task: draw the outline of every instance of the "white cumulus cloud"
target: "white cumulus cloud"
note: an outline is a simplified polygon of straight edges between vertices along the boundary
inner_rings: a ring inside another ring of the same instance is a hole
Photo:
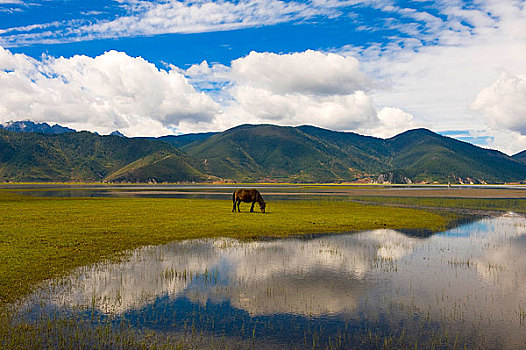
[[[383,107],[377,114],[379,121],[376,126],[368,130],[363,130],[365,133],[373,135],[377,137],[388,138],[396,135],[409,129],[417,127],[417,126],[413,119],[413,115],[410,114],[397,107]]]
[[[39,61],[20,54],[14,55],[7,50],[0,48],[0,117],[2,121],[28,119],[62,124],[78,129],[86,129],[103,133],[118,129],[130,136],[140,136],[171,133],[170,128],[177,128],[182,121],[191,121],[195,123],[208,122],[212,120],[219,107],[210,97],[201,92],[197,92],[178,69],[160,70],[144,59],[131,57],[121,52],[111,51],[97,57],[77,56],[69,58],[57,58],[47,57]]]
[[[80,130],[87,130],[107,133],[117,129],[129,136],[156,136],[178,132],[220,131],[244,123],[268,123],[293,126],[308,124],[335,130],[356,131],[379,136],[391,136],[393,132],[404,131],[413,126],[412,116],[398,108],[383,108],[378,114],[369,91],[375,85],[361,70],[356,58],[310,50],[293,54],[253,53],[232,62],[231,66],[211,65],[205,62],[191,67],[185,71],[172,65],[165,71],[139,57],[131,57],[122,52],[110,51],[96,57],[76,56],[69,58],[46,57],[38,60],[0,48],[0,121],[32,119],[37,122],[57,123]]]
[[[372,99],[362,91],[358,91],[352,94],[342,95],[316,96],[301,94],[277,94],[265,89],[241,86],[231,90],[236,103],[226,110],[225,117],[235,116],[234,125],[246,120],[252,123],[270,123],[284,125],[299,125],[308,124],[338,130],[352,130],[367,125],[371,126],[377,122],[376,112],[372,104]]]
[[[342,95],[351,94],[360,90],[364,91],[371,86],[371,82],[360,69],[358,60],[353,57],[347,57],[332,53],[323,53],[318,51],[309,50],[302,52],[288,54],[262,53],[252,52],[245,57],[234,60],[232,64],[231,77],[239,84],[265,89],[279,94],[296,93],[314,95]]]
[[[523,135],[526,135],[526,76],[522,75],[516,75],[509,73],[504,73],[490,86],[486,87],[480,92],[471,106],[474,110],[479,112],[484,115],[489,126],[499,129],[506,129],[518,132]]]
[[[309,50],[302,52],[288,54],[262,53],[252,52],[248,55],[233,61],[230,68],[213,66],[212,71],[216,78],[227,79],[231,82],[227,87],[231,100],[217,120],[222,125],[226,127],[233,126],[244,122],[257,123],[270,123],[284,125],[297,125],[308,124],[338,130],[362,130],[366,132],[381,126],[383,122],[379,119],[371,97],[368,91],[374,88],[374,83],[361,71],[358,60],[353,57]],[[201,65],[190,70],[202,72],[206,70]],[[400,127],[404,121],[399,120]]]

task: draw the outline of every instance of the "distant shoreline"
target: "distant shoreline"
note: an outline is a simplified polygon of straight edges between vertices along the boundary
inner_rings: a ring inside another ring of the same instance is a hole
[[[60,183],[0,183],[0,188],[7,190],[22,190],[37,191],[41,190],[54,191],[67,191],[90,190],[114,191],[120,194],[141,195],[183,195],[187,194],[198,195],[230,195],[232,189],[247,187],[254,187],[262,189],[263,193],[268,196],[296,196],[300,195],[309,196],[369,196],[392,197],[472,198],[501,199],[526,199],[526,185],[450,185],[423,185],[349,184],[301,184],[279,183],[255,183],[215,184],[208,183],[192,184],[138,184],[134,183],[122,184],[94,183]]]

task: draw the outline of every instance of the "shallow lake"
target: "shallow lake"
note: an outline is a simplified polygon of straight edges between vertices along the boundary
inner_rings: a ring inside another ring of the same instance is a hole
[[[23,302],[19,309],[21,319],[36,323],[46,319],[82,319],[87,328],[104,324],[118,331],[125,323],[127,331],[162,335],[173,334],[191,343],[200,339],[232,339],[241,344],[265,348],[276,348],[423,347],[472,347],[517,349],[526,347],[526,218],[509,213],[500,217],[482,219],[427,237],[418,237],[392,230],[378,230],[345,234],[245,242],[229,239],[214,239],[183,241],[161,246],[148,246],[132,252],[127,260],[117,263],[107,262],[79,269],[68,278],[50,283]]]
[[[522,185],[454,185],[450,188],[446,185],[352,185],[344,184],[340,185],[278,184],[179,184],[80,184],[76,185],[60,184],[0,184],[0,190],[6,190],[25,195],[43,197],[102,197],[125,198],[158,198],[221,199],[230,200],[234,189],[256,186],[265,198],[271,200],[347,200],[353,196],[437,197],[464,198],[526,198],[526,186]]]

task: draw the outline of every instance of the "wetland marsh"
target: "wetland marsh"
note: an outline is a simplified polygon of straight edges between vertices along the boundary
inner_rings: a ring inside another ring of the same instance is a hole
[[[0,191],[2,280],[3,314],[0,318],[0,339],[4,347],[93,348],[402,348],[490,348],[521,349],[526,343],[526,219],[518,214],[494,211],[512,206],[521,211],[522,199],[501,199],[488,216],[460,216],[449,211],[434,211],[392,207],[394,200],[384,201],[391,206],[382,206],[377,198],[367,197],[376,205],[356,203],[338,194],[328,199],[312,198],[311,189],[303,189],[300,200],[278,200],[285,190],[279,187],[272,190],[276,197],[262,193],[269,204],[269,214],[249,214],[247,204],[241,214],[230,214],[230,201],[217,199],[179,198],[74,198],[26,196],[18,192]],[[477,200],[458,200],[456,205],[462,209],[476,207]],[[225,192],[231,189],[201,189],[193,192]],[[441,199],[430,204],[452,205]],[[481,209],[487,209],[488,203],[481,199]]]

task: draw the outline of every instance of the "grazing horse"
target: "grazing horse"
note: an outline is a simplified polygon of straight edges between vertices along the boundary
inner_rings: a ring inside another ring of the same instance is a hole
[[[240,212],[239,206],[241,202],[252,203],[251,207],[250,212],[253,212],[255,202],[258,202],[261,212],[265,213],[266,202],[263,199],[261,195],[258,190],[254,189],[239,189],[233,192],[233,207],[232,212],[236,212],[236,204],[237,206],[237,211]]]

